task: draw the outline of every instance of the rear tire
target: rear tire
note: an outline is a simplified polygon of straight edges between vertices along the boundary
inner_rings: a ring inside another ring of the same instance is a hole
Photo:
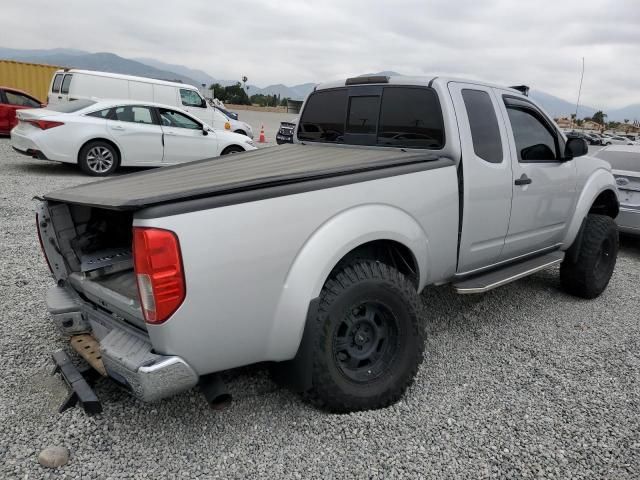
[[[119,153],[114,146],[107,142],[98,140],[89,142],[81,148],[78,158],[78,163],[82,171],[86,174],[93,176],[108,176],[115,172],[120,162]]]
[[[227,147],[222,151],[221,155],[225,155],[239,153],[246,151],[241,147],[236,145],[232,145]]]
[[[618,230],[614,220],[606,215],[589,214],[586,219],[581,241],[579,245],[574,242],[561,265],[560,272],[561,283],[564,290],[571,294],[582,298],[591,299],[595,298],[601,294],[607,286],[614,270],[619,246]],[[575,249],[579,249],[576,253]]]
[[[388,265],[371,260],[360,260],[338,270],[327,281],[321,293],[317,321],[318,336],[313,345],[312,388],[306,392],[307,398],[317,406],[336,412],[346,412],[382,408],[396,402],[412,382],[423,357],[425,334],[421,318],[421,302],[414,286],[404,275]]]

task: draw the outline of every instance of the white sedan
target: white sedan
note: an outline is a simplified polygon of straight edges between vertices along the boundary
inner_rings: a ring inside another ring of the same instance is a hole
[[[625,137],[613,135],[607,135],[609,136],[604,136],[603,141],[604,145],[632,145],[635,143],[630,139]]]
[[[193,116],[177,108],[158,104],[123,100],[103,101],[78,100],[42,109],[20,110],[17,115],[19,122],[11,132],[11,144],[15,150],[35,158],[78,164],[84,173],[95,176],[106,176],[111,174],[120,166],[153,167],[171,165],[256,149],[252,140],[245,135],[213,129]]]

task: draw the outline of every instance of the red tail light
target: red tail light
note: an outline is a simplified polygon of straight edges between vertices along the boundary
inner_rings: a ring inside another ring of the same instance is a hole
[[[45,130],[59,126],[64,125],[64,124],[65,123],[56,121],[40,120],[26,120],[26,123],[32,124],[33,125],[41,129],[41,130]]]
[[[179,242],[177,236],[171,231],[153,228],[147,228],[133,227],[133,247],[134,265],[140,299],[146,322],[156,324],[166,321],[177,309],[182,303],[186,294],[186,288],[183,271]]]
[[[53,269],[47,256],[45,251],[42,237],[40,229],[39,216],[40,215],[36,214],[36,227],[39,241],[42,252],[43,255],[52,274],[54,273]]]

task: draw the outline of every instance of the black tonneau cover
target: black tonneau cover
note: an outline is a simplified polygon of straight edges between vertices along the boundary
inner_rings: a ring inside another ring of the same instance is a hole
[[[427,162],[436,162],[441,158],[429,152],[404,151],[399,149],[369,148],[320,145],[293,144],[267,148],[239,154],[230,155],[142,172],[56,191],[44,196],[46,200],[118,210],[137,210],[152,206],[256,189],[320,179]],[[454,165],[449,159],[444,165]]]

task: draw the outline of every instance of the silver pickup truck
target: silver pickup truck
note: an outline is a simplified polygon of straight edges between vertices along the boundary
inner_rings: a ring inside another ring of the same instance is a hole
[[[356,77],[316,88],[307,98],[297,126],[294,144],[130,175],[49,193],[39,206],[37,224],[44,252],[56,282],[47,295],[48,310],[73,347],[96,369],[150,402],[199,385],[212,402],[225,393],[217,372],[259,362],[273,362],[277,376],[316,405],[336,412],[385,407],[398,399],[411,382],[423,358],[425,326],[430,306],[421,304],[419,293],[426,287],[448,285],[461,294],[481,293],[559,263],[562,288],[582,298],[595,298],[606,288],[615,266],[619,238],[614,220],[620,207],[610,164],[588,156],[584,139],[566,139],[547,115],[519,89],[445,78]]]

